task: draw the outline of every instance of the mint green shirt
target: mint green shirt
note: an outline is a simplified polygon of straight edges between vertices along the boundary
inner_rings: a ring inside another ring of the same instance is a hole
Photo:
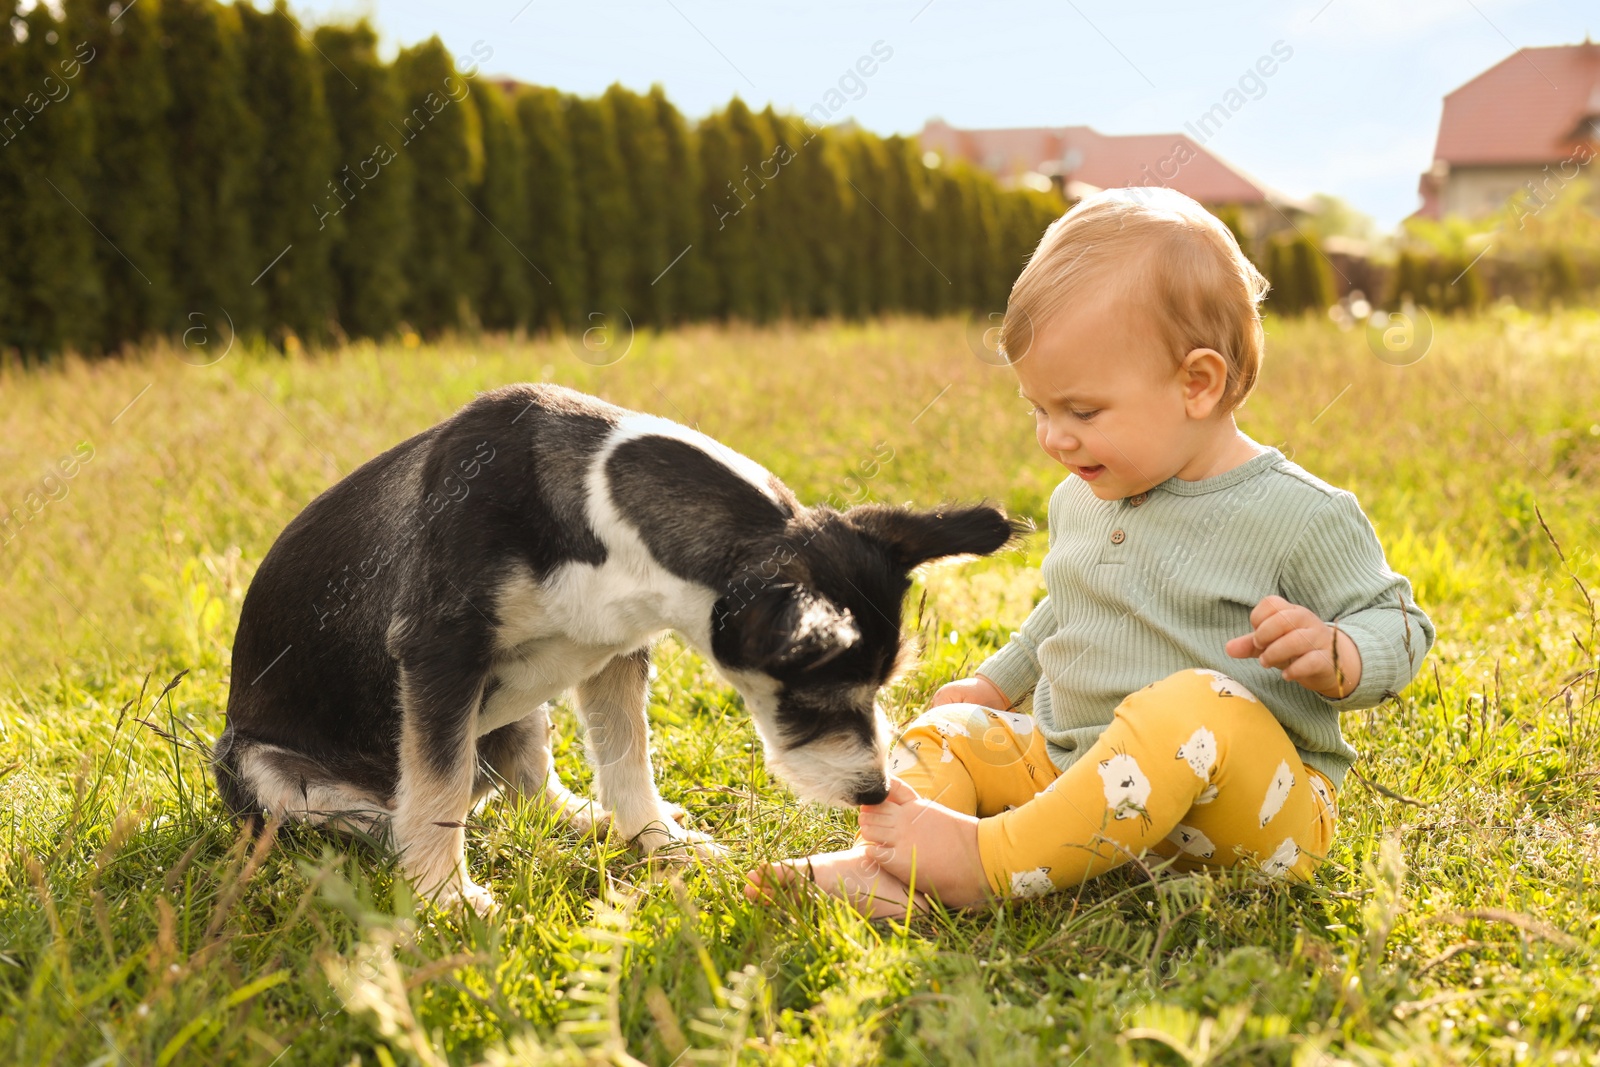
[[[1179,670],[1211,667],[1241,682],[1274,712],[1306,764],[1326,774],[1337,788],[1357,755],[1339,730],[1340,711],[1372,707],[1409,684],[1436,637],[1433,623],[1414,603],[1410,582],[1390,569],[1373,528],[1353,494],[1325,483],[1268,445],[1262,452],[1230,471],[1194,482],[1171,478],[1149,491],[1119,500],[1101,501],[1078,476],[1070,476],[1053,491],[1049,506],[1049,548],[1042,566],[1046,595],[1006,645],[976,668],[1015,704],[1032,692],[1032,709],[1056,765],[1063,770],[1080,757],[1111,722],[1115,707],[1128,695]],[[1223,649],[1229,639],[1252,632],[1250,613],[1260,600],[1275,593],[1340,626],[1356,644],[1363,665],[1357,689],[1341,700],[1329,700],[1251,659],[1234,659]]]

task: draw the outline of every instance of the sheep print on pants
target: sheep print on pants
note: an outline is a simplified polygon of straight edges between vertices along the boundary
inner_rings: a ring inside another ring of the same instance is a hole
[[[1218,868],[1249,861],[1268,874],[1306,880],[1331,846],[1336,820],[1335,790],[1326,775],[1304,764],[1279,721],[1247,688],[1218,671],[1198,669],[1177,672],[1127,696],[1115,709],[1113,721],[1083,755],[1063,771],[1057,769],[1031,716],[968,704],[941,705],[922,715],[903,733],[891,760],[891,770],[924,798],[978,818],[980,858],[992,892],[1001,897],[1030,896],[1074,885],[1147,852],[1172,860],[1175,869]]]

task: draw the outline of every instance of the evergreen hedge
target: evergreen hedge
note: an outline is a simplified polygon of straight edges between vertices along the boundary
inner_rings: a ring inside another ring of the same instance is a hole
[[[915,140],[810,124],[800,116],[753,110],[739,99],[696,123],[684,119],[658,86],[641,95],[617,84],[595,99],[487,79],[477,68],[491,50],[453,58],[436,37],[383,62],[367,22],[304,29],[280,0],[270,10],[209,0],[68,0],[18,13],[18,0],[0,0],[0,347],[33,359],[68,349],[94,355],[157,336],[179,337],[197,317],[281,344],[454,330],[579,329],[619,310],[640,327],[692,320],[997,311],[1046,225],[1065,209],[1056,195],[1005,189],[964,163],[927,167]]]

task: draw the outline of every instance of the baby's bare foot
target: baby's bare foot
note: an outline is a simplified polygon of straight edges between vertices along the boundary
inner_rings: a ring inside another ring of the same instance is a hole
[[[912,894],[905,885],[868,857],[864,845],[845,850],[820,854],[763,865],[748,875],[744,891],[746,898],[771,900],[773,889],[813,883],[823,890],[848,902],[867,918],[905,918],[910,912],[928,910],[927,899],[920,893]]]
[[[983,902],[990,894],[978,847],[977,819],[918,796],[909,786],[897,778],[891,780],[889,797],[881,804],[861,807],[860,831],[867,848],[867,858],[903,885],[913,885],[951,907],[965,907]]]

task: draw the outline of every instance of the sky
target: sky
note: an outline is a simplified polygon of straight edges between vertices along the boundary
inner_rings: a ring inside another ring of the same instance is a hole
[[[931,116],[966,128],[1085,125],[1110,134],[1177,132],[1221,101],[1265,55],[1279,60],[1271,77],[1245,83],[1248,100],[1205,145],[1236,168],[1289,195],[1333,194],[1389,229],[1418,207],[1417,178],[1430,164],[1444,95],[1523,47],[1576,43],[1600,31],[1600,4],[1551,0],[1283,0],[1248,2],[978,2],[974,0],[812,0],[806,3],[724,2],[720,0],[309,0],[291,5],[310,24],[363,15],[373,20],[389,52],[437,34],[457,56],[489,55],[481,70],[584,95],[596,94],[615,81],[639,91],[659,82],[681,112],[699,118],[737,95],[754,106],[807,111],[844,79],[851,97],[831,120],[850,118],[877,134],[915,134]],[[845,74],[874,49],[889,56],[857,87]]]

